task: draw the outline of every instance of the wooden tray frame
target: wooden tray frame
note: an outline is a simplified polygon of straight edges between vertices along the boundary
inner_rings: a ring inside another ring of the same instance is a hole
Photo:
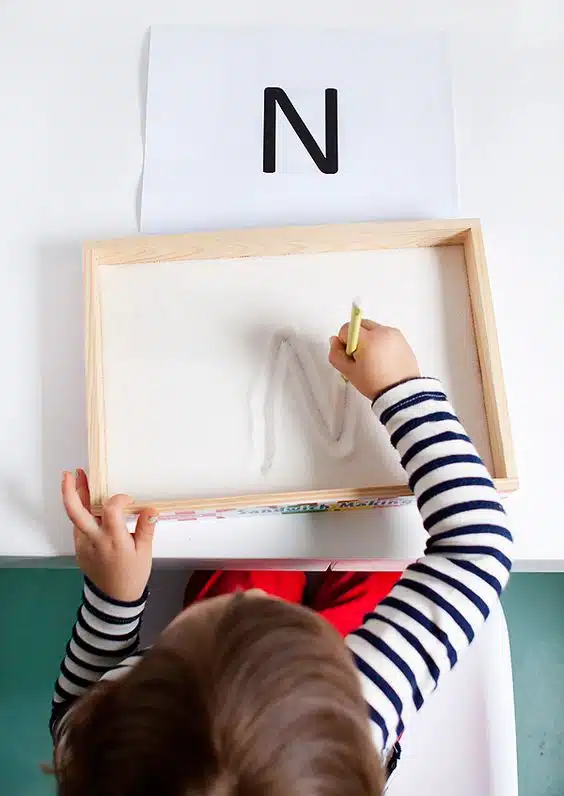
[[[161,236],[141,236],[85,243],[84,251],[86,388],[87,398],[89,472],[93,509],[98,514],[107,496],[107,450],[104,402],[103,331],[101,300],[98,272],[99,266],[175,261],[323,253],[457,245],[463,245],[465,257],[471,308],[481,376],[494,479],[499,492],[509,492],[517,489],[518,483],[493,309],[480,222],[476,220],[435,220],[422,221],[379,222],[266,229],[248,229]],[[158,500],[134,504],[131,514],[148,505],[152,506],[164,516],[182,519],[239,514],[286,513],[402,504],[411,493],[407,485],[375,486],[371,487],[244,495],[231,497],[181,500]]]

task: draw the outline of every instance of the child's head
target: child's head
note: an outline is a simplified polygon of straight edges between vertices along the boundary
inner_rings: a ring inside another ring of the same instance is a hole
[[[366,708],[348,650],[330,625],[307,609],[270,598],[256,598],[240,595],[217,598],[191,606],[173,622],[139,664],[118,681],[102,681],[75,706],[56,753],[59,794],[69,796],[269,796],[377,796],[382,792],[383,774],[375,747],[371,740]]]

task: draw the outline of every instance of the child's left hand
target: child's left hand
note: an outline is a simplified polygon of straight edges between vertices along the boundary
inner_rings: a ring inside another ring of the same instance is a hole
[[[138,600],[145,590],[152,567],[152,546],[155,523],[158,518],[155,510],[146,509],[139,514],[134,534],[128,531],[124,515],[124,507],[133,501],[127,495],[115,495],[105,503],[101,520],[97,520],[90,512],[90,496],[87,478],[84,470],[78,470],[76,478],[69,472],[64,472],[62,484],[62,497],[67,514],[73,525],[75,547],[77,562],[84,574],[107,596],[119,601],[130,602]]]

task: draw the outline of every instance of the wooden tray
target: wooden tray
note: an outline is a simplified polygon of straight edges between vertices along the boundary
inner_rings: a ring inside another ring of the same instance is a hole
[[[517,489],[517,478],[481,228],[477,220],[435,220],[239,230],[164,236],[142,236],[86,243],[84,251],[86,324],[86,359],[89,473],[94,511],[112,492],[129,492],[136,500],[132,513],[150,504],[165,516],[187,519],[209,516],[329,510],[403,504],[411,494],[384,436],[371,429],[364,408],[358,438],[361,454],[327,464],[299,413],[300,387],[284,376],[283,388],[288,390],[281,411],[287,413],[277,437],[294,446],[280,453],[279,474],[257,476],[243,447],[242,415],[251,368],[264,358],[268,335],[293,325],[301,345],[314,347],[319,379],[335,379],[317,350],[348,316],[353,295],[369,297],[367,314],[405,330],[426,375],[439,375],[502,493]],[[366,481],[373,468],[377,482]]]

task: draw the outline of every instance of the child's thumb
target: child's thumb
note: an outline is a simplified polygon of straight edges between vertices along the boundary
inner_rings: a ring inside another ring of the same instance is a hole
[[[152,508],[142,510],[138,517],[134,534],[136,547],[144,546],[151,548],[153,540],[156,523],[158,519],[158,513]]]
[[[344,345],[338,336],[332,336],[330,340],[329,363],[343,375],[348,376],[354,364],[354,360],[347,356],[345,343]]]

